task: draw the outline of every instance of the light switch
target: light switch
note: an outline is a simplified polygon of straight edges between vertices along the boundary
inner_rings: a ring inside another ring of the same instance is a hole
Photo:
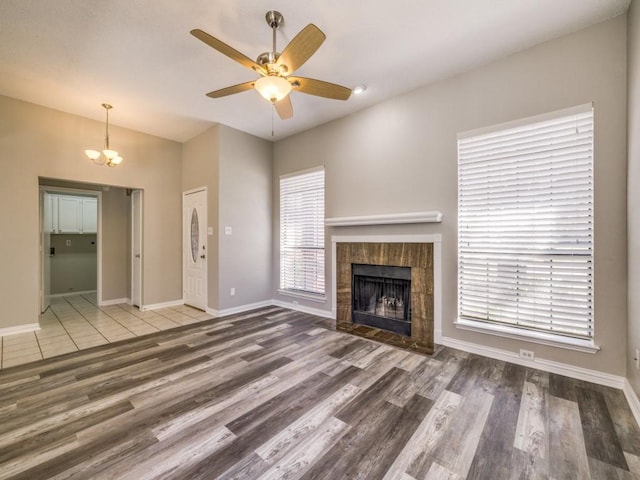
[[[230,226],[225,226],[224,232],[225,230],[225,235],[232,235],[232,227]]]
[[[72,240],[68,239],[66,241],[66,246],[71,246],[71,241]]]
[[[208,227],[207,230],[207,234],[209,235],[213,235],[214,231],[213,233],[213,227]]]

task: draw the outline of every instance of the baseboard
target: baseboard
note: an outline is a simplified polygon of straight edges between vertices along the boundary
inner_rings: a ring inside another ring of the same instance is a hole
[[[145,311],[154,310],[158,309],[184,305],[184,299],[179,299],[181,300],[176,300],[172,301],[153,304],[144,305],[140,307],[140,311]]]
[[[327,318],[334,318],[332,312],[330,311],[319,309],[314,308],[298,304],[299,303],[286,302],[279,300],[272,300],[269,304],[280,307],[303,312]]]
[[[88,291],[77,291],[61,293],[53,294],[50,295],[50,298],[57,298],[71,296],[79,295],[94,294],[96,293],[96,290],[92,290]]]
[[[274,304],[270,299],[265,301],[257,302],[229,308],[221,310],[217,310],[209,308],[208,307],[205,311],[215,317],[222,317],[236,314],[260,308],[271,306]]]
[[[100,305],[98,306],[108,306],[122,304],[130,304],[131,300],[128,298],[119,298],[121,299],[104,300],[98,304]]]
[[[472,353],[536,369],[598,384],[619,389],[624,389],[625,383],[628,383],[625,377],[618,376],[584,368],[544,359],[527,360],[521,358],[517,353],[463,341],[448,337],[442,337],[440,344],[446,346]]]
[[[640,400],[631,386],[631,385],[626,378],[623,390],[628,403],[637,423],[640,425]]]
[[[24,333],[39,331],[40,327],[38,323],[33,323],[31,324],[27,324],[14,326],[10,327],[0,328],[0,337]]]

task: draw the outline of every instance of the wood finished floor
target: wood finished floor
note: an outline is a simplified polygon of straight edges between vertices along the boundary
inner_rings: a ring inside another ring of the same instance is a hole
[[[515,479],[528,478],[581,479],[640,479],[640,431],[621,391],[445,348],[428,357],[331,330],[328,320],[279,308],[266,309],[178,328],[0,371],[0,478],[20,479],[255,479],[297,478],[312,479]]]

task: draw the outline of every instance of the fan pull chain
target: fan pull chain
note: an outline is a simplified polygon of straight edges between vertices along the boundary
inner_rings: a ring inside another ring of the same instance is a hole
[[[274,116],[275,104],[272,103],[272,109],[271,114],[272,112],[271,119],[271,136],[274,137]]]

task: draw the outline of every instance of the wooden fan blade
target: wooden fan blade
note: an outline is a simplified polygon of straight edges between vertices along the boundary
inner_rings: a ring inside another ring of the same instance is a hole
[[[282,52],[276,63],[279,66],[285,65],[287,68],[286,75],[291,74],[301,66],[314,54],[324,41],[326,36],[319,28],[312,24],[309,24],[295,36]]]
[[[207,93],[207,96],[214,98],[218,98],[241,92],[252,89],[254,87],[255,81],[250,81],[240,84],[239,84],[221,89]]]
[[[280,118],[284,120],[291,118],[293,115],[293,110],[290,95],[288,95],[279,101],[274,104],[276,110]]]
[[[293,85],[295,89],[303,93],[332,99],[343,100],[347,100],[351,94],[351,89],[335,84],[315,79],[300,77],[287,77],[288,81]]]
[[[193,29],[190,33],[197,38],[211,47],[235,61],[246,67],[259,73],[262,72],[266,74],[261,66],[246,56],[220,40],[199,29]]]

